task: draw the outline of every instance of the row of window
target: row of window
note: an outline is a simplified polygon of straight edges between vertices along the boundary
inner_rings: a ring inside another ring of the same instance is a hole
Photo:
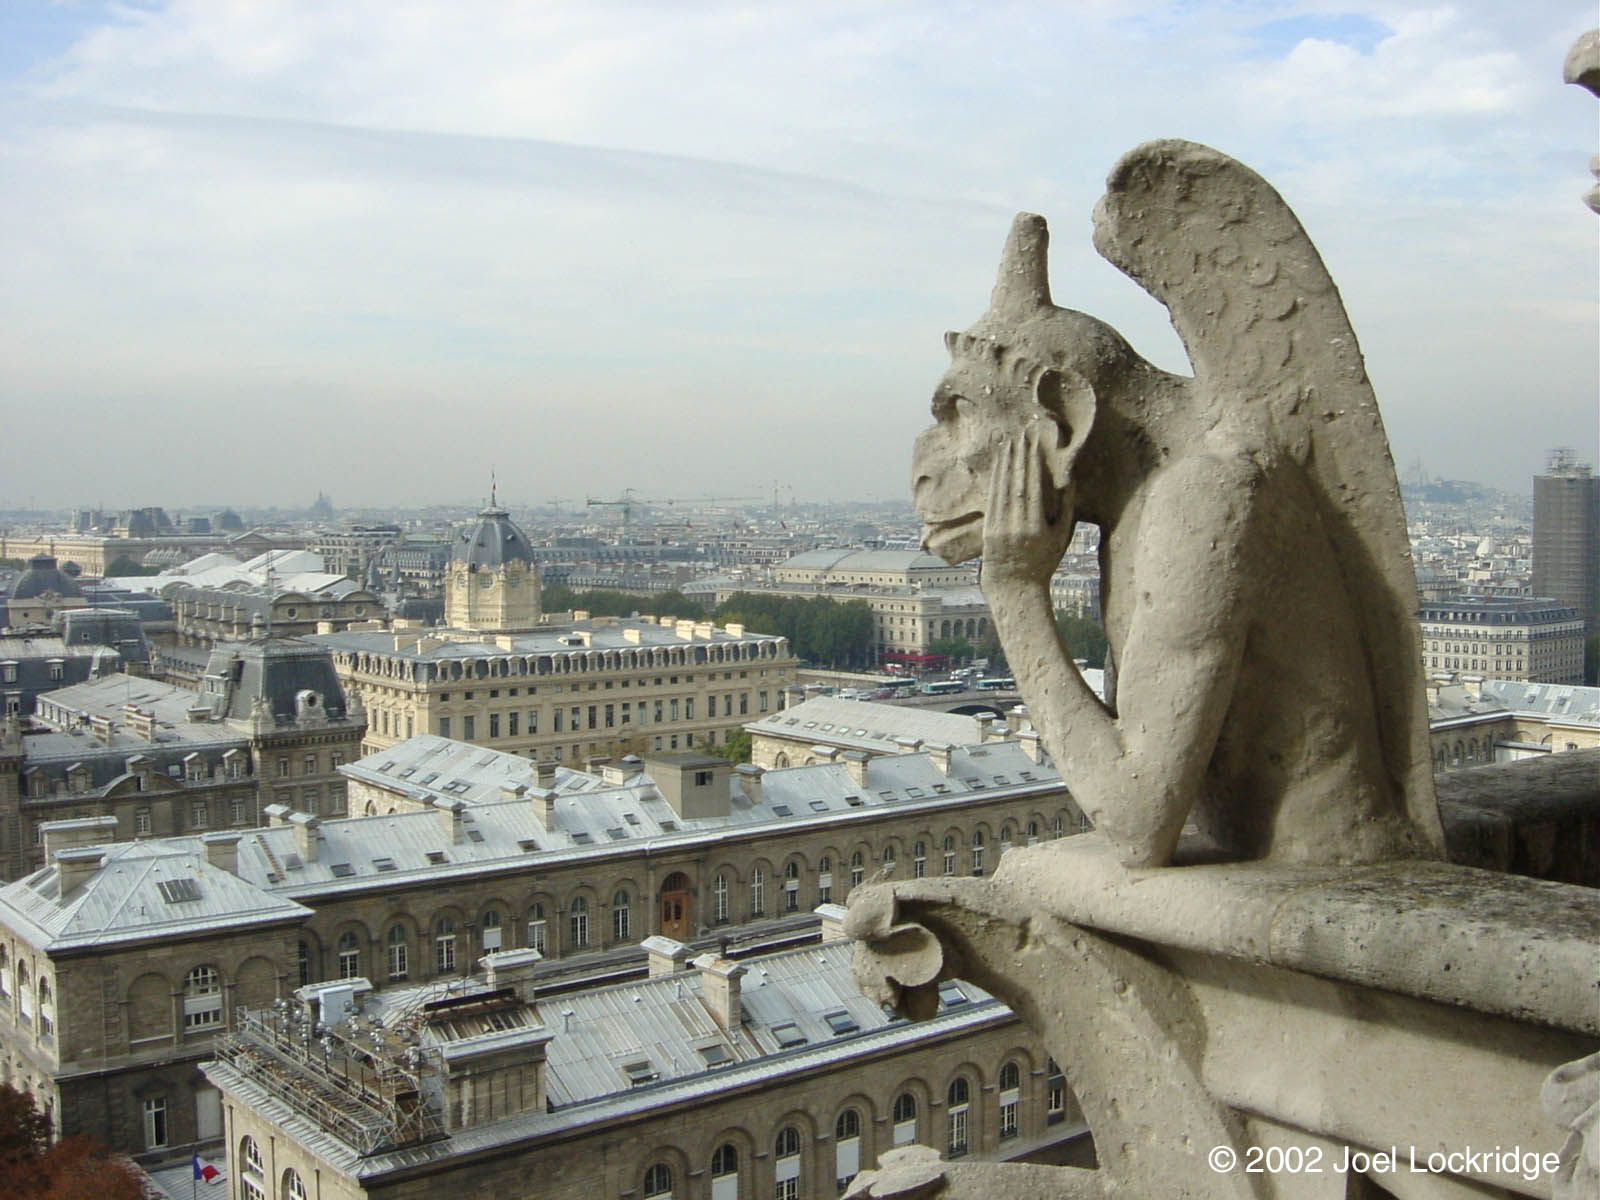
[[[787,654],[786,644],[780,639],[763,641],[623,650],[579,650],[558,654],[542,654],[419,663],[375,654],[340,655],[341,663],[367,675],[396,678],[415,678],[419,675],[428,680],[462,680],[620,672],[678,667],[691,667],[775,659]]]
[[[10,1012],[18,1023],[25,1029],[33,1032],[42,1040],[53,1039],[55,1032],[55,1005],[50,981],[43,975],[34,976],[26,960],[13,961],[7,947],[0,945],[0,1007]]]
[[[774,1200],[798,1200],[799,1196],[823,1194],[806,1176],[803,1152],[806,1143],[800,1127],[785,1124],[773,1138]],[[972,1150],[972,1113],[973,1083],[964,1075],[958,1075],[946,1088],[943,1138],[945,1157],[953,1159],[967,1155]],[[863,1166],[862,1130],[865,1122],[859,1109],[845,1108],[834,1123],[833,1187],[842,1196]],[[723,1142],[712,1154],[709,1165],[712,1200],[734,1200],[754,1193],[737,1145]],[[998,1073],[995,1115],[997,1141],[1002,1143],[1019,1138],[1021,1130],[1019,1115],[1023,1075],[1018,1062],[1007,1061]],[[891,1107],[893,1147],[918,1142],[919,1105],[916,1095],[908,1090],[896,1094]],[[678,1182],[671,1162],[657,1160],[643,1170],[641,1193],[648,1200],[673,1200]],[[1046,1085],[1046,1122],[1051,1125],[1066,1119],[1066,1081],[1053,1060],[1049,1061]]]
[[[633,702],[629,701],[584,705],[557,706],[550,710],[549,732],[557,734],[663,724],[697,720],[696,696]],[[540,735],[542,709],[528,709],[525,724],[522,710],[508,710],[486,714],[486,740]],[[705,719],[750,715],[750,692],[707,695]],[[460,739],[468,742],[479,740],[479,724],[477,714],[460,716]],[[380,710],[378,715],[380,735],[401,736],[399,713],[395,714],[391,724],[390,713]],[[452,716],[440,715],[435,718],[437,736],[452,738],[457,727]],[[770,691],[756,692],[758,714],[770,710]],[[410,736],[411,718],[406,716],[406,736]]]

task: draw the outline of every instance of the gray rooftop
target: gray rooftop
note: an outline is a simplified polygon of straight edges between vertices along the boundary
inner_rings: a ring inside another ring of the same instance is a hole
[[[794,740],[808,739],[880,753],[897,753],[897,737],[962,745],[977,742],[981,732],[976,717],[908,706],[900,706],[818,696],[746,725],[751,734],[765,733]]]

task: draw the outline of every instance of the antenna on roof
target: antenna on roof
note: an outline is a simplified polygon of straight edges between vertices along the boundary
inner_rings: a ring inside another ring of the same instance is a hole
[[[495,468],[491,464],[491,488],[490,507],[497,507],[497,485]]]

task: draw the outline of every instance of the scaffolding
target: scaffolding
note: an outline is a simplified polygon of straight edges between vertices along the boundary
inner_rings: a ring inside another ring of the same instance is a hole
[[[364,1157],[446,1136],[438,1099],[442,1093],[442,1063],[437,1049],[419,1046],[373,1023],[364,1036],[354,1024],[337,1031],[314,1023],[304,1010],[287,1006],[242,1014],[236,1031],[220,1039],[215,1056]]]

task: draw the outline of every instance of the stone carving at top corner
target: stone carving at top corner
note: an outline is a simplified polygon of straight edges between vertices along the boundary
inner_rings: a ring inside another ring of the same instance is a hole
[[[1580,35],[1568,52],[1563,68],[1563,82],[1583,87],[1600,98],[1600,29],[1594,29]],[[1594,186],[1584,195],[1585,202],[1595,213],[1600,213],[1600,186]],[[1600,154],[1591,158],[1591,173],[1600,181]]]
[[[1095,212],[1095,248],[1167,306],[1195,369],[1193,379],[1156,369],[1103,321],[1051,303],[1045,220],[1021,213],[1012,226],[989,309],[970,330],[945,337],[952,363],[933,395],[934,425],[917,439],[912,487],[929,549],[954,563],[982,554],[982,588],[1030,714],[1075,798],[1128,866],[1167,865],[1190,816],[1230,857],[1304,863],[1355,863],[1444,853],[1428,742],[1412,564],[1393,463],[1358,345],[1336,289],[1312,243],[1282,198],[1250,169],[1211,148],[1171,139],[1138,146],[1117,163]],[[1056,630],[1047,586],[1079,519],[1101,528],[1102,604],[1116,686],[1103,705],[1083,681]]]

